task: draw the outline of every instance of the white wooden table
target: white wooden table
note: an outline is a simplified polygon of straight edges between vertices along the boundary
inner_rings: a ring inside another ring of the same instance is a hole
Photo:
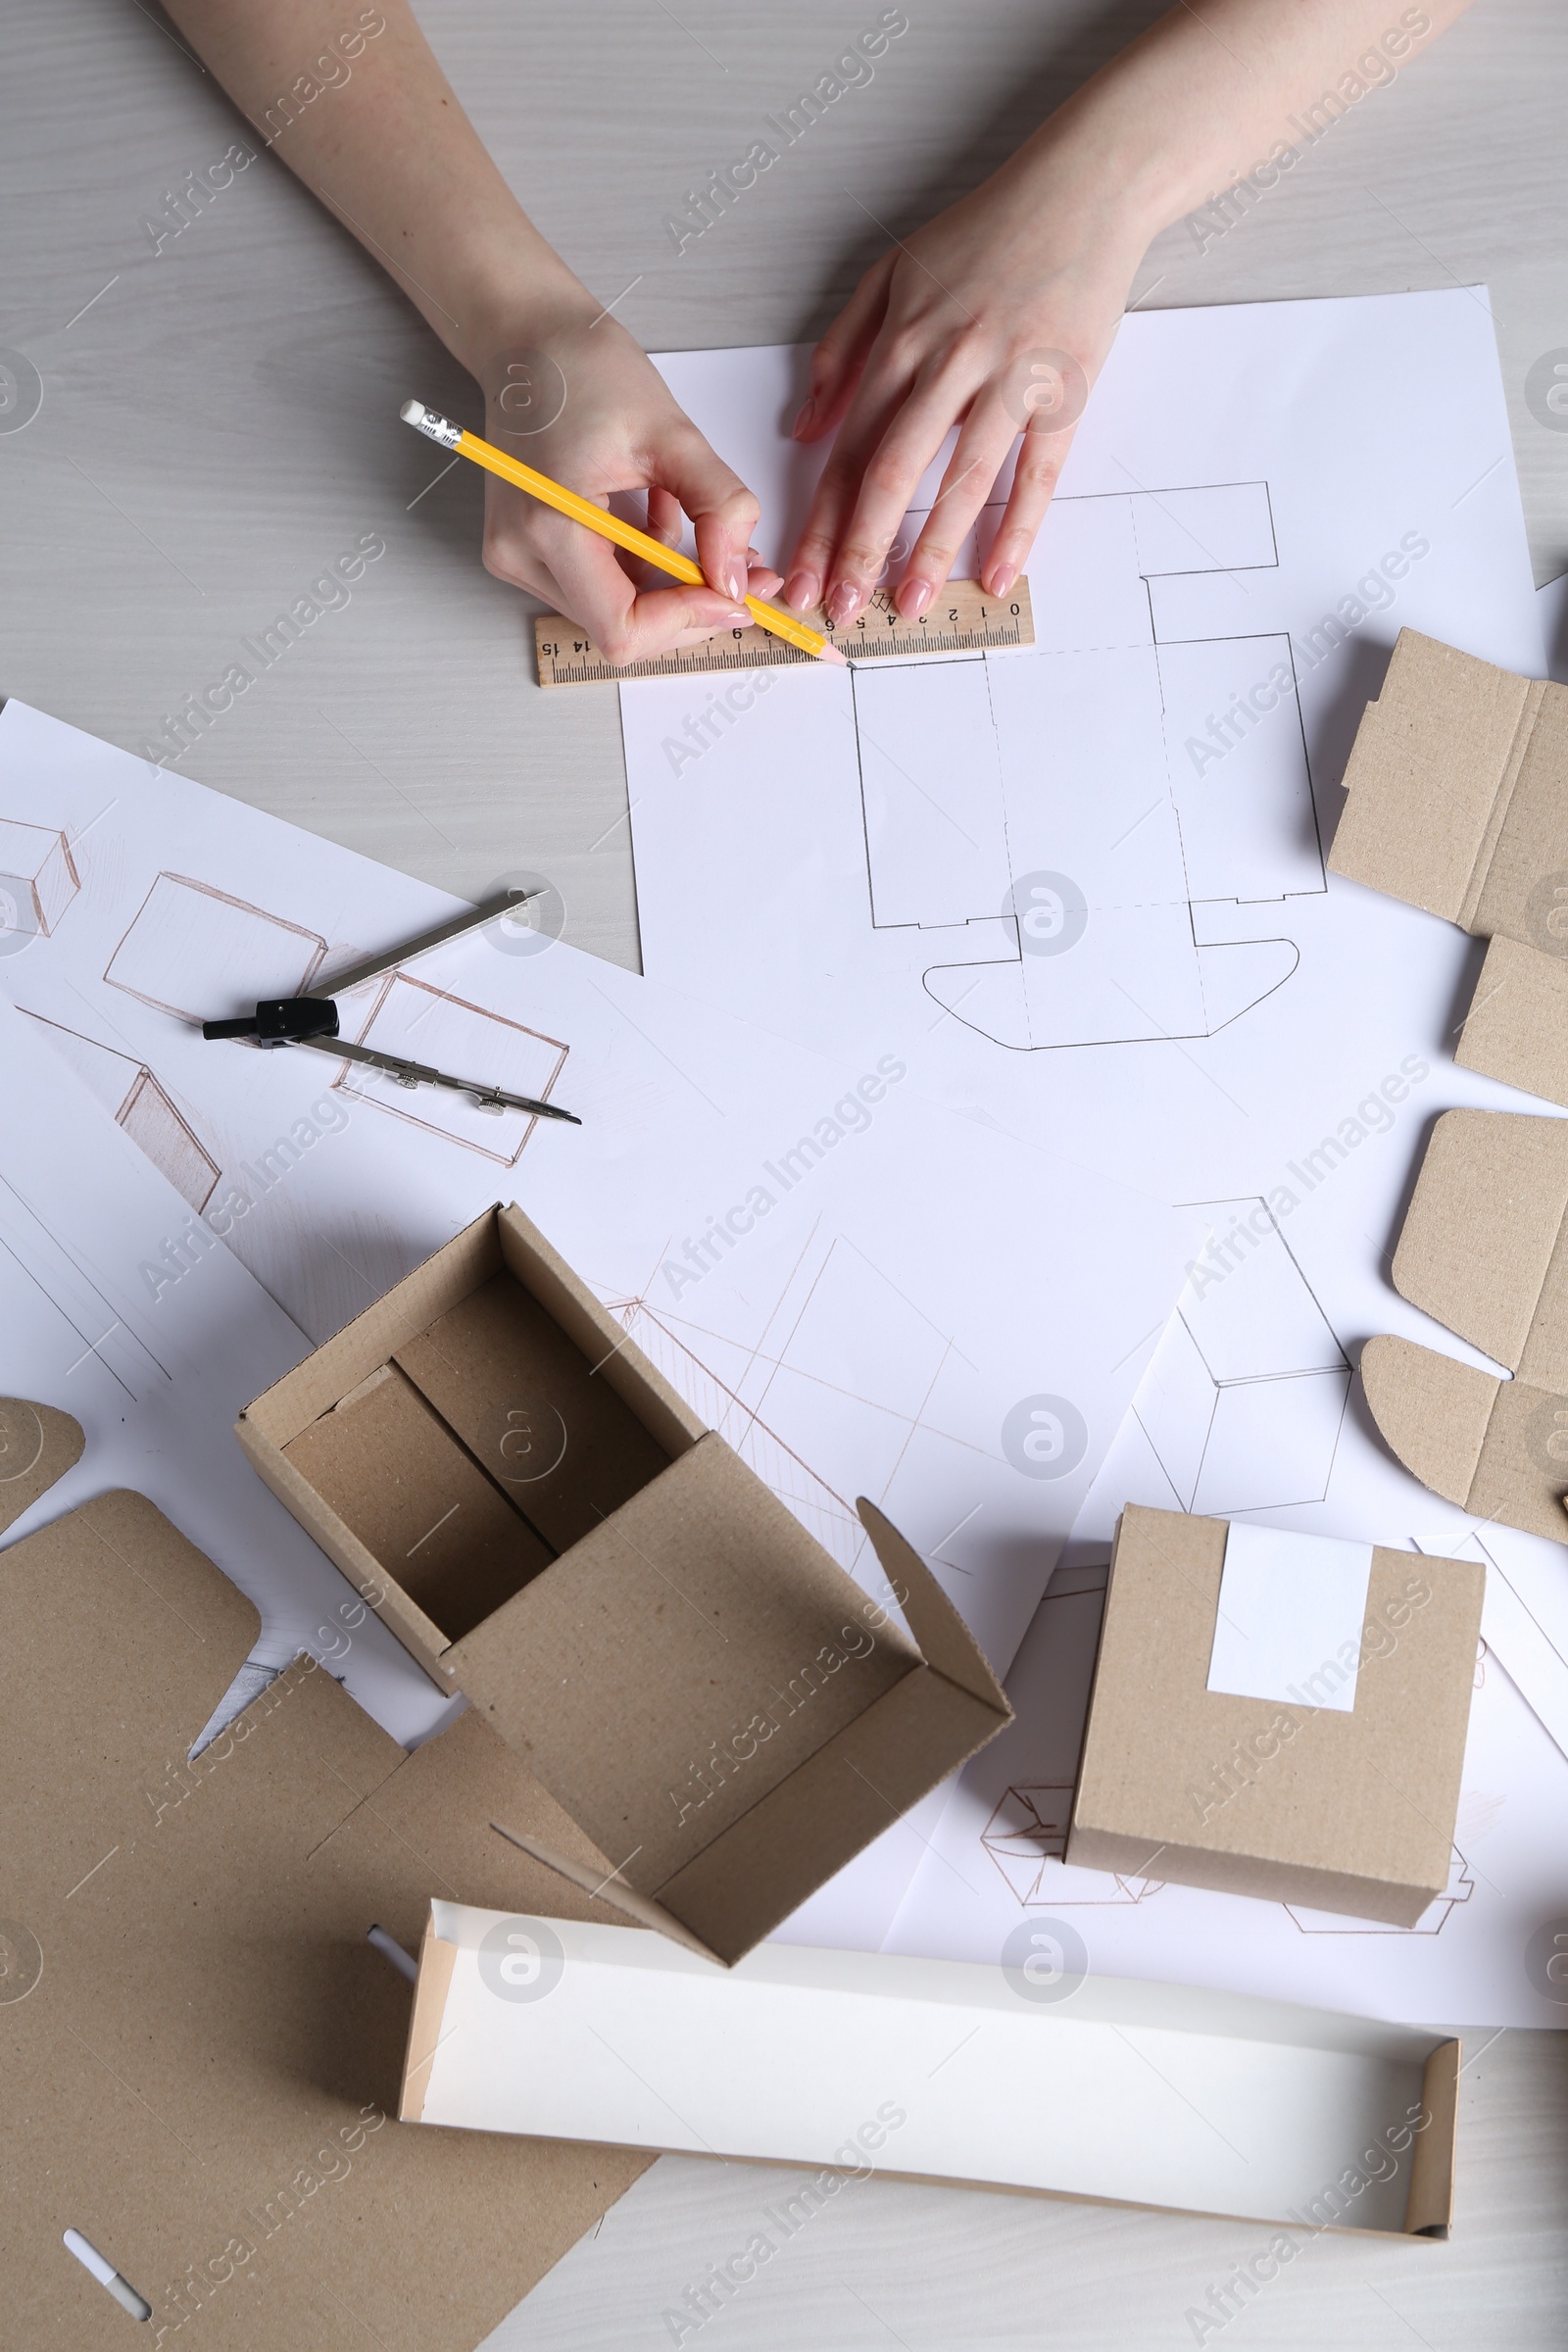
[[[373,267],[268,157],[158,253],[144,224],[186,172],[218,161],[237,132],[224,98],[141,0],[8,0],[0,29],[0,342],[38,369],[44,402],[24,430],[0,433],[0,689],[135,749],[363,533],[380,534],[387,554],[214,724],[180,765],[207,783],[469,897],[517,867],[546,872],[563,892],[574,943],[634,966],[637,937],[615,698],[607,690],[541,695],[532,681],[527,606],[478,566],[478,477],[441,463],[396,420],[405,395],[462,406],[466,382]],[[653,349],[784,340],[816,332],[883,241],[867,213],[901,232],[981,176],[1057,98],[1155,12],[1134,0],[907,0],[911,29],[735,210],[677,257],[661,218],[817,74],[877,8],[646,0],[425,0],[422,16],[452,78],[524,203],[591,285]],[[1531,365],[1568,343],[1568,17],[1559,0],[1481,0],[1424,61],[1361,103],[1240,226],[1203,246],[1183,226],[1159,240],[1137,283],[1146,305],[1489,284],[1539,582],[1568,568],[1568,441],[1526,399]],[[1254,2228],[873,2182],[836,2200],[700,2333],[705,2352],[752,2347],[1156,2347],[1200,2340],[1190,2313],[1268,2234]],[[1559,2347],[1567,2338],[1568,2040],[1509,2034],[1473,2060],[1463,2080],[1457,2229],[1447,2247],[1323,2236],[1219,2334],[1238,2346]],[[776,2175],[666,2159],[521,2306],[492,2342],[538,2348],[668,2345],[664,2309],[752,2234]]]

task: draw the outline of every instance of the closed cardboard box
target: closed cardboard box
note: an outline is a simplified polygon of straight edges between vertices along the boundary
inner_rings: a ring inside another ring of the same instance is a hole
[[[1066,1859],[1073,1864],[1256,1896],[1410,1928],[1447,1883],[1483,1595],[1482,1566],[1369,1546],[1341,1545],[1129,1504],[1118,1526]],[[1295,1666],[1270,1670],[1271,1642],[1289,1645],[1304,1622],[1309,1628]],[[1269,1591],[1268,1578],[1297,1582],[1298,1598]],[[1325,1588],[1329,1592],[1331,1631],[1316,1630]],[[1232,1599],[1227,1587],[1245,1566],[1249,1579]],[[1232,1555],[1264,1551],[1260,1567]],[[1261,1613],[1248,1613],[1258,1591],[1265,1596]],[[1245,1662],[1221,1672],[1225,1654]]]

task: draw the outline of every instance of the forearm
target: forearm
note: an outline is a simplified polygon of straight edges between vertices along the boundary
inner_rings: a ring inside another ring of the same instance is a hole
[[[1384,82],[1428,48],[1463,13],[1466,0],[1183,0],[1091,79],[1021,148],[1004,171],[1032,180],[1043,166],[1054,179],[1096,188],[1105,209],[1134,223],[1146,241],[1261,162],[1279,145],[1295,148],[1304,136],[1300,117],[1330,93],[1339,107],[1351,104],[1350,89]]]
[[[340,0],[167,0],[171,14],[262,139],[380,261],[463,365],[480,371],[502,319],[525,341],[529,321],[588,300],[580,283],[527,219],[469,124],[405,0],[379,0],[365,8]]]

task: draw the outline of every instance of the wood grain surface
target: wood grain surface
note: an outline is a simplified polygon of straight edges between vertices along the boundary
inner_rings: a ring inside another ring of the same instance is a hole
[[[478,423],[476,394],[387,281],[267,154],[158,252],[145,223],[186,172],[218,161],[240,132],[228,105],[148,0],[8,0],[0,32],[0,342],[39,371],[43,406],[22,431],[0,432],[0,688],[133,750],[362,537],[386,548],[176,764],[208,784],[470,898],[520,869],[547,875],[564,894],[573,943],[635,967],[637,935],[616,701],[611,690],[543,695],[532,682],[531,605],[485,575],[476,557],[482,484],[399,424],[409,393]],[[741,150],[876,10],[801,0],[786,9],[723,0],[426,0],[420,15],[453,80],[522,202],[603,300],[653,349],[750,344],[814,334],[884,243],[979,179],[1055,101],[1156,12],[1136,0],[909,0],[910,30],[734,210],[677,256],[660,226],[689,186]],[[1050,2344],[1063,2352],[1170,2346],[1555,2347],[1567,2340],[1568,2040],[1510,2033],[1471,2059],[1462,2082],[1458,2208],[1452,2243],[1397,2246],[1324,2234],[1222,2328],[1201,2334],[1189,2314],[1267,2238],[1260,2229],[892,2184],[858,2183],[819,2215],[685,2344],[949,2352]],[[1157,241],[1134,289],[1146,307],[1480,284],[1490,287],[1539,582],[1568,567],[1568,442],[1526,404],[1531,365],[1568,343],[1568,17],[1559,0],[1480,0],[1452,34],[1357,107],[1240,226],[1203,244],[1183,224]],[[741,2248],[789,2182],[752,2168],[664,2160],[491,2339],[534,2352],[671,2344],[665,2310],[711,2265]]]

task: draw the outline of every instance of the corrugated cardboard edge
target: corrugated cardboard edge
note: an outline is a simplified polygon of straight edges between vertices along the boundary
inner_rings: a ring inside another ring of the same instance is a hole
[[[1461,1507],[1467,1506],[1499,1385],[1495,1377],[1399,1337],[1378,1336],[1367,1340],[1361,1352],[1360,1371],[1367,1402],[1380,1433],[1397,1459],[1427,1488]]]
[[[1452,2220],[1457,2113],[1457,2086],[1462,2064],[1461,2043],[1457,2038],[1441,2043],[1428,2057],[1423,2075],[1422,2105],[1427,2124],[1415,2145],[1404,2223],[1406,2234],[1444,2240],[1449,2236]]]
[[[1500,935],[1493,937],[1453,1058],[1458,1064],[1568,1108],[1568,962]]]
[[[0,1533],[4,1532],[75,1464],[84,1449],[84,1435],[77,1421],[61,1409],[26,1399],[0,1397],[0,1464],[11,1445],[18,1445],[28,1456],[24,1467],[10,1466],[0,1478]]]
[[[446,2004],[460,1946],[437,1936],[432,1910],[422,1937],[399,2100],[399,2121],[421,2122],[433,2059],[440,2042]]]

